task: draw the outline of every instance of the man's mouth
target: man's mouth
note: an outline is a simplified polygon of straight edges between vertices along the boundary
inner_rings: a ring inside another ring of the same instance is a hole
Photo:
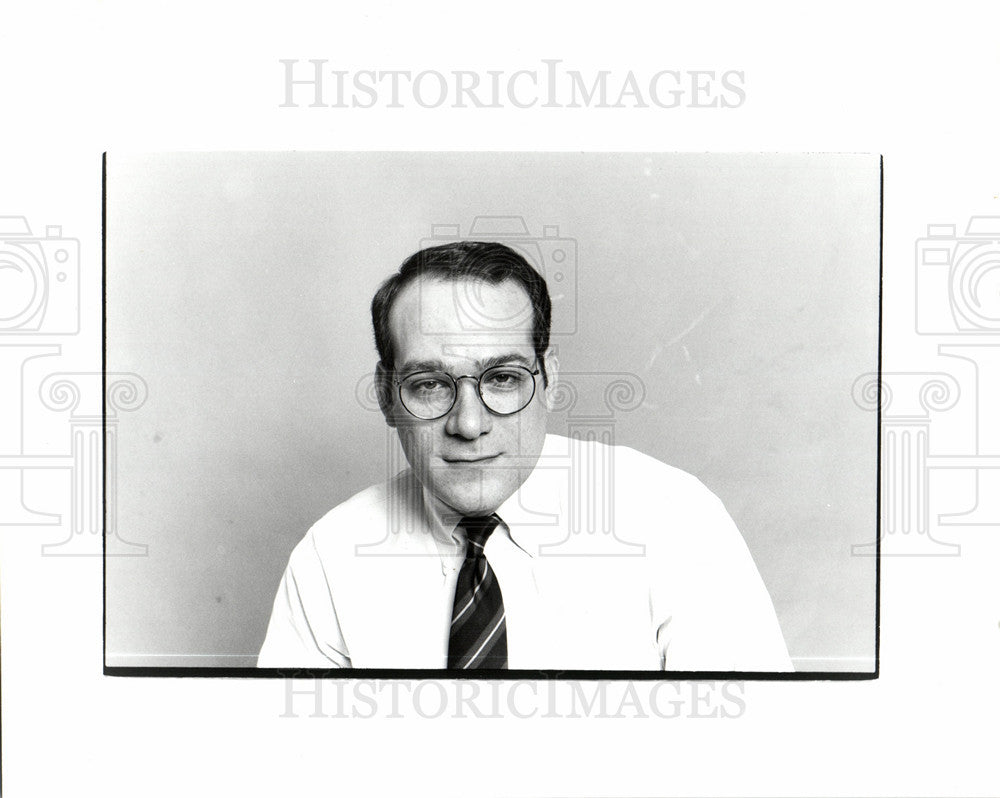
[[[471,464],[488,462],[494,460],[500,456],[498,453],[493,455],[479,456],[442,456],[443,460],[448,463],[461,464]]]

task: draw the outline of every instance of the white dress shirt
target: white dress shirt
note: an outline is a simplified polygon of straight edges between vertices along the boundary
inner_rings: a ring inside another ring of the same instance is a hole
[[[496,511],[503,522],[489,538],[484,551],[501,587],[506,615],[510,669],[786,671],[792,668],[771,601],[745,543],[719,499],[692,476],[629,448],[548,435],[536,468],[520,489]],[[464,557],[465,537],[455,529],[460,519],[427,492],[408,468],[392,479],[362,491],[327,513],[295,548],[279,585],[267,634],[258,659],[258,667],[445,668],[456,581]]]

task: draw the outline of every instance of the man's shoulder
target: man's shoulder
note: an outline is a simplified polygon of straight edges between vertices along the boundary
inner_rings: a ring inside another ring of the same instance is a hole
[[[743,542],[721,499],[694,475],[629,446],[593,440],[579,440],[550,435],[546,442],[546,455],[551,457],[545,484],[565,492],[564,500],[566,508],[578,507],[577,515],[583,518],[610,519],[618,539],[646,545],[669,554],[675,559],[684,554],[742,547]],[[565,459],[574,473],[570,480],[559,476],[557,462],[560,457]],[[566,545],[589,546],[584,535]],[[562,488],[555,487],[561,481],[570,485]]]
[[[554,436],[552,441],[546,441],[546,450],[568,452],[572,468],[578,471],[574,483],[588,485],[589,502],[604,500],[609,512],[613,512],[618,524],[631,529],[643,529],[663,542],[683,538],[707,543],[717,537],[730,538],[735,528],[730,515],[721,499],[695,475],[629,446],[592,440],[578,441]],[[581,483],[580,473],[587,475]],[[699,534],[691,537],[693,530]]]
[[[671,465],[630,446],[593,439],[580,439],[550,434],[546,438],[544,453],[552,458],[567,457],[574,468],[586,468],[597,479],[603,475],[608,484],[613,484],[616,491],[633,491],[645,494],[655,488],[655,495],[650,498],[670,497],[675,501],[719,501],[713,492],[696,476],[678,467]]]
[[[384,537],[389,519],[397,512],[419,512],[422,505],[421,487],[411,469],[407,468],[392,478],[372,485],[360,491],[331,509],[312,525],[302,543],[320,546],[363,544]]]

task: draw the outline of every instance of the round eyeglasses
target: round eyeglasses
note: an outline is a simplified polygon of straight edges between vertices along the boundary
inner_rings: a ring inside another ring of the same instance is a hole
[[[476,380],[478,393],[484,405],[494,414],[504,416],[516,413],[523,409],[531,402],[536,389],[535,378],[540,372],[520,365],[503,365],[487,369],[478,377],[471,375],[453,377],[446,372],[428,371],[414,373],[395,381],[403,407],[412,415],[421,420],[434,420],[449,414],[457,401],[458,381],[465,379]]]

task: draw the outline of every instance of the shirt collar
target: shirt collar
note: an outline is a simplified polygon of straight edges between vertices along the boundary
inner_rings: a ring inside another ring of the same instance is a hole
[[[497,511],[508,527],[512,540],[531,557],[537,557],[543,547],[562,541],[568,533],[569,449],[569,439],[549,433],[546,437],[538,462],[530,475],[514,494],[505,501]]]
[[[448,506],[435,496],[431,492],[426,486],[422,486],[424,518],[428,528],[438,545],[450,553],[455,553],[455,548],[460,548],[461,539],[457,532],[457,526],[463,516]]]

